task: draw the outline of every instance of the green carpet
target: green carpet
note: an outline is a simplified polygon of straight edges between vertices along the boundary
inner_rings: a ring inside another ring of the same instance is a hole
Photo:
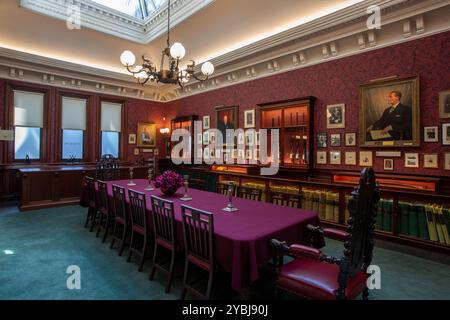
[[[20,213],[13,207],[0,208],[0,299],[179,299],[181,277],[177,278],[170,294],[164,294],[166,277],[157,273],[154,282],[148,280],[151,262],[147,262],[143,272],[137,272],[137,263],[134,259],[128,264],[125,256],[119,257],[116,250],[109,250],[110,237],[104,245],[100,239],[83,227],[86,209],[76,206],[57,208]],[[450,299],[450,266],[395,251],[379,248],[375,249],[373,263],[381,267],[381,290],[371,290],[371,299]],[[78,265],[81,270],[81,290],[68,290],[66,284],[68,276],[66,270],[69,265]],[[268,298],[265,294],[261,296],[262,292],[270,292],[270,279],[256,283],[253,297]],[[328,240],[326,253],[341,256],[342,243]],[[222,297],[237,298],[230,291],[220,286],[224,293]],[[267,288],[260,291],[259,286]]]

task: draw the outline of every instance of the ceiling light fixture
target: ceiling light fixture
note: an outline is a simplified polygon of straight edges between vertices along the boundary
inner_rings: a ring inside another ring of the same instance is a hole
[[[162,55],[160,71],[159,72],[152,62],[143,55],[142,57],[143,63],[135,66],[136,58],[132,51],[127,50],[123,52],[120,58],[121,62],[134,77],[137,78],[139,84],[144,85],[148,82],[159,82],[167,84],[178,84],[181,88],[193,78],[201,82],[207,80],[214,72],[214,65],[209,61],[202,64],[201,71],[204,77],[200,77],[195,74],[195,62],[191,60],[191,64],[187,65],[186,70],[179,70],[179,61],[184,58],[186,51],[184,47],[181,43],[177,42],[170,46],[170,0],[168,0],[168,18],[167,41],[167,47],[162,51]],[[168,61],[166,65],[166,57]]]

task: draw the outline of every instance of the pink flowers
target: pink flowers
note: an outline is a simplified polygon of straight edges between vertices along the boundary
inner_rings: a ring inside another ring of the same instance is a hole
[[[155,186],[156,188],[165,189],[174,189],[176,190],[184,185],[184,180],[182,176],[174,171],[169,170],[167,171],[155,178]]]

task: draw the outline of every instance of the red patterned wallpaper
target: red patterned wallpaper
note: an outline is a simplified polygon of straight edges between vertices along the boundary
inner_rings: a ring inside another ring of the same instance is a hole
[[[379,49],[300,69],[200,94],[171,102],[165,109],[169,114],[178,116],[192,114],[202,116],[210,114],[213,127],[215,123],[214,107],[218,105],[238,105],[240,117],[239,122],[242,127],[244,110],[257,108],[257,104],[309,96],[317,97],[315,109],[315,132],[323,132],[332,133],[341,133],[343,142],[345,132],[358,132],[358,119],[359,109],[358,88],[371,80],[395,75],[402,76],[420,75],[420,88],[421,126],[440,125],[448,121],[440,120],[438,114],[438,93],[443,90],[450,89],[450,31],[436,35],[385,48]],[[420,156],[420,169],[404,168],[404,157],[395,159],[395,172],[428,175],[450,175],[450,171],[443,170],[443,152],[450,152],[450,147],[437,143],[422,143],[422,147],[418,148],[401,149],[406,152],[431,153],[440,153],[440,169],[423,169],[423,155]],[[346,103],[346,129],[326,130],[326,104]],[[337,170],[341,169],[360,170],[358,166],[315,165],[316,168]],[[342,150],[342,163],[344,163],[344,151],[359,151],[359,147],[340,147],[320,150]],[[383,172],[383,158],[377,158],[374,153],[374,167],[379,172]],[[255,121],[259,125],[259,111]]]

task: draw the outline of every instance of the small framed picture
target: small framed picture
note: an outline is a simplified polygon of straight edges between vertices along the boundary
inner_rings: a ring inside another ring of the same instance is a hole
[[[341,152],[339,151],[330,151],[330,164],[336,165],[340,165],[341,163]]]
[[[205,159],[209,159],[210,157],[210,150],[207,146],[205,149],[204,147],[203,154],[203,158]]]
[[[446,124],[442,124],[442,144],[445,145],[450,145],[450,123],[444,123]]]
[[[318,133],[317,136],[317,147],[320,148],[327,148],[327,133],[325,132],[323,133]]]
[[[424,154],[423,165],[424,168],[437,168],[439,167],[438,162],[438,154]]]
[[[346,133],[345,136],[345,146],[356,146],[356,133]]]
[[[317,154],[317,164],[327,164],[327,152],[325,151],[318,151]]]
[[[382,159],[384,160],[384,164],[383,169],[386,171],[393,171],[394,169],[394,160],[392,159]]]
[[[418,168],[419,166],[419,154],[417,153],[405,153],[405,167],[410,168]]]
[[[251,109],[253,110],[248,110],[244,111],[244,128],[254,128],[255,126],[255,109]]]
[[[450,170],[450,153],[445,153],[444,162],[444,169],[446,170]]]
[[[328,129],[341,128],[345,128],[345,104],[336,104],[334,105],[328,105],[326,109],[327,111],[327,127]]]
[[[424,142],[437,142],[439,141],[438,132],[438,126],[430,126],[428,127],[424,127]]]
[[[216,148],[215,151],[214,155],[216,159],[217,158],[221,158],[222,152],[222,148]]]
[[[371,167],[373,164],[373,152],[371,151],[360,151],[359,154],[359,162],[360,166],[365,167]]]
[[[215,143],[216,141],[216,133],[213,131],[211,131],[209,137],[210,143]]]
[[[215,150],[216,149],[212,148],[210,150],[210,158],[213,159],[215,158]]]
[[[207,116],[203,116],[203,129],[210,129],[210,117],[208,114]]]
[[[341,145],[341,134],[331,134],[330,141],[331,141],[330,144],[331,147],[340,147]]]
[[[134,148],[134,154],[135,156],[139,155],[140,152],[139,148]]]
[[[210,134],[209,131],[205,131],[203,134],[203,144],[207,145],[208,143],[209,145],[209,138]]]
[[[450,118],[450,90],[446,90],[439,93],[439,102],[440,118]]]
[[[345,152],[345,165],[355,165],[357,164],[356,159],[356,152]]]
[[[249,130],[245,132],[245,141],[246,145],[250,146],[254,144],[254,132],[253,130]]]
[[[128,143],[131,144],[136,144],[136,134],[129,134],[129,138]]]
[[[201,145],[203,140],[203,135],[204,134],[200,133],[198,134],[197,135],[197,143]]]

